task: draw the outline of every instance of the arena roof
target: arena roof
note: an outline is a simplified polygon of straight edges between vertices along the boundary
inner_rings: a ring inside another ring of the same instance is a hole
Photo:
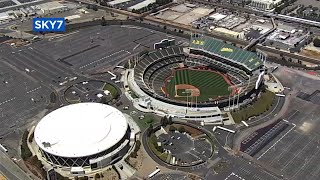
[[[238,47],[223,43],[223,42],[213,38],[203,37],[192,37],[191,42],[191,48],[197,49],[204,50],[231,60],[237,63],[241,64],[250,70],[253,70],[257,68],[263,64],[262,60],[255,53],[238,48]]]
[[[125,134],[128,127],[128,124],[124,115],[118,110],[110,106],[98,103],[79,103],[62,107],[46,115],[37,125],[34,134],[35,140],[39,147],[45,151],[51,154],[62,157],[82,157],[92,155],[103,151],[111,147],[121,140]]]

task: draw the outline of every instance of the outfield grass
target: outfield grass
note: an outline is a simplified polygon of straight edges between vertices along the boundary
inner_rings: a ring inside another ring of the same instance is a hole
[[[219,96],[228,96],[230,93],[229,88],[228,90],[229,85],[221,75],[210,71],[203,71],[187,69],[176,70],[173,76],[174,77],[169,80],[171,81],[167,83],[166,90],[169,94],[169,97],[179,100],[183,100],[185,101],[188,99],[185,97],[175,97],[176,92],[175,91],[175,85],[184,84],[188,84],[194,86],[200,90],[200,95],[201,96],[197,97],[197,101],[199,102],[208,101],[210,97],[211,98],[214,99],[218,97]],[[196,99],[196,98],[189,99],[191,98],[189,97],[188,101],[195,101]]]
[[[267,92],[262,93],[261,97],[255,102],[254,102],[252,106],[245,108],[235,112],[232,112],[231,114],[233,118],[236,123],[240,123],[241,121],[245,121],[249,118],[253,116],[257,116],[268,110],[270,108],[275,97],[275,94],[269,91],[265,91]]]
[[[118,96],[118,92],[116,88],[112,85],[107,83],[105,83],[103,87],[103,90],[108,90],[111,94],[112,97],[115,98]]]

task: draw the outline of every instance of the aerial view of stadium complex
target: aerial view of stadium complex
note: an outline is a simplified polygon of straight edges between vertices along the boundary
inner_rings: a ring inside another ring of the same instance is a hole
[[[42,0],[0,0],[0,180],[65,180],[69,179],[82,180],[90,179],[101,180],[144,179],[160,180],[318,180],[320,176],[320,135],[320,18],[319,3],[315,0],[277,0],[213,1],[197,0],[180,1],[164,0],[68,0],[64,1]]]

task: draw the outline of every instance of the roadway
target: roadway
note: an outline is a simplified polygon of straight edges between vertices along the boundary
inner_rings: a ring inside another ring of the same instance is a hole
[[[265,33],[260,36],[259,38],[255,39],[248,44],[244,49],[248,50],[249,49],[254,46],[258,43],[259,43],[260,40],[266,37],[276,30],[277,28],[277,26],[274,20],[274,18],[271,18],[271,23],[272,21],[273,28],[269,30]]]
[[[234,6],[229,4],[225,4],[212,2],[201,0],[193,0],[193,2],[197,2],[203,4],[214,6],[222,7],[223,8],[230,9],[236,11],[240,11],[245,12],[251,14],[255,14],[260,16],[264,16],[271,17],[281,20],[289,21],[301,24],[305,24],[311,26],[320,27],[320,22],[313,21],[300,18],[293,17],[285,15],[279,14],[274,14],[269,12],[252,9],[247,8],[245,7],[239,8],[238,6]]]
[[[5,153],[0,150],[0,172],[9,180],[32,180],[31,178],[12,161],[11,160]],[[4,165],[6,166],[3,166]]]
[[[237,39],[230,37],[224,36],[220,34],[215,34],[207,32],[203,30],[193,28],[189,26],[171,22],[166,21],[161,19],[157,19],[151,16],[147,16],[143,17],[139,14],[137,14],[125,11],[124,10],[114,9],[108,7],[97,5],[100,9],[102,9],[122,14],[127,15],[136,19],[144,18],[142,19],[144,20],[139,22],[147,24],[158,26],[156,25],[167,26],[167,31],[172,31],[175,29],[179,29],[185,31],[185,34],[190,33],[188,34],[195,33],[204,35],[225,41],[237,44],[239,46],[246,46],[250,43],[248,42],[243,40]],[[255,47],[259,49],[263,50],[268,53],[278,54],[282,54],[288,57],[289,57],[303,61],[316,64],[319,64],[319,60],[313,58],[291,53],[287,51],[282,50],[278,50],[274,48],[261,45],[262,44],[256,44]],[[228,6],[200,0],[196,0],[193,2],[197,2],[205,4],[228,8],[238,11],[239,7]],[[258,12],[250,9],[239,9],[248,13],[254,13],[259,15],[263,15],[266,13],[262,12]],[[71,0],[69,1],[76,2],[80,2],[84,4],[98,5],[93,3],[81,0]],[[186,37],[181,34],[180,37]]]

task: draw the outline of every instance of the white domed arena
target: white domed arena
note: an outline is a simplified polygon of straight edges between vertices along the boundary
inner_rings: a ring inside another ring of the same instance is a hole
[[[68,167],[72,168],[76,167],[89,168],[93,170],[102,168],[112,164],[123,157],[129,150],[130,135],[131,131],[126,118],[120,111],[113,107],[104,104],[96,103],[79,103],[62,107],[46,115],[38,124],[35,129],[34,135],[35,141],[44,160],[55,167]]]

